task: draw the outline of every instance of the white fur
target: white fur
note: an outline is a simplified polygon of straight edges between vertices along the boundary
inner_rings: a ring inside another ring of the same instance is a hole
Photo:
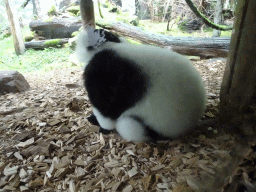
[[[85,67],[93,56],[104,48],[110,48],[116,45],[121,43],[108,42],[103,44],[101,44],[101,47],[95,46],[93,51],[88,52],[86,48],[89,46],[92,46],[92,41],[91,43],[90,37],[93,35],[88,35],[87,31],[84,30],[80,32],[78,38],[76,42],[77,44],[75,53],[78,59],[81,63],[85,63]],[[123,43],[127,43],[129,46],[130,44],[123,38],[119,38],[122,44]],[[99,33],[94,33],[97,34]],[[103,41],[102,39],[101,41]],[[95,42],[95,39],[94,40]]]
[[[110,119],[111,118],[104,117],[94,106],[93,108],[93,112],[97,119],[99,124],[101,124],[99,125],[105,129],[110,130],[114,130],[116,125],[116,122]]]
[[[90,51],[89,53],[86,48],[90,45],[89,43],[89,39],[86,31],[84,30],[80,32],[78,38],[76,42],[77,46],[76,44],[76,52],[75,52],[77,57],[80,62],[88,64],[89,61],[94,54],[95,53],[91,54],[90,55]]]
[[[101,35],[99,30],[93,31],[95,30],[91,27],[89,25],[86,29],[88,34],[88,41],[89,45],[95,48],[97,48],[103,44],[105,42],[106,42],[105,34],[103,32]]]
[[[138,102],[135,106],[125,111],[117,120],[116,128],[122,137],[128,140],[139,141],[145,141],[149,139],[143,135],[144,131],[144,127],[134,120],[129,118],[130,115],[137,116],[144,120],[145,124],[149,125],[152,129],[166,137],[175,137],[185,133],[189,129],[195,127],[195,126],[205,111],[206,97],[204,85],[198,72],[186,58],[176,53],[166,49],[148,45],[133,45],[122,40],[122,43],[105,42],[100,48],[90,53],[84,50],[85,44],[78,42],[78,48],[77,52],[79,56],[80,61],[87,64],[89,59],[96,53],[101,50],[107,48],[113,49],[118,54],[122,57],[130,60],[140,66],[145,73],[149,76],[151,84],[147,93],[143,99]],[[115,124],[114,122],[109,123],[109,119],[100,117],[101,116],[95,114],[99,122],[102,127],[108,129],[105,125],[112,128]],[[83,33],[81,40],[84,42],[85,37]]]
[[[149,141],[150,139],[151,138],[147,137],[145,128],[137,121],[131,118],[127,117],[121,117],[123,118],[118,118],[117,122],[116,127],[117,132],[126,140],[129,141],[133,141],[137,142],[144,141]]]

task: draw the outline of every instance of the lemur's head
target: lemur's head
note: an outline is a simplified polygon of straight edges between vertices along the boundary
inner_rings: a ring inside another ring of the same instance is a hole
[[[81,31],[76,42],[77,43],[76,48],[76,54],[80,62],[85,63],[92,57],[95,53],[105,48],[110,48],[116,44],[116,43],[120,43],[125,42],[125,40],[103,29],[94,29],[89,26],[85,30]]]

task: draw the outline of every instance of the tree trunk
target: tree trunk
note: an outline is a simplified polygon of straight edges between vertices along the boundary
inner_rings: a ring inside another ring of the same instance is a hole
[[[32,0],[33,8],[33,12],[34,18],[39,19],[40,17],[40,15],[41,11],[39,10],[41,10],[40,5],[38,0]]]
[[[201,0],[200,2],[199,11],[203,13],[205,9],[205,0]]]
[[[29,2],[31,0],[25,0],[23,4],[22,4],[20,8],[25,8]]]
[[[150,13],[150,17],[152,22],[154,21],[154,5],[152,0],[149,0],[147,3],[148,8]]]
[[[41,17],[40,13],[41,15],[41,9],[40,5],[39,0],[32,0],[33,8],[33,14],[37,17],[35,18],[40,18]]]
[[[222,9],[222,0],[217,0],[216,6],[215,8],[214,23],[218,25],[219,24],[221,23]],[[214,29],[213,32],[213,37],[220,37],[221,33],[221,31],[219,30]]]
[[[99,27],[105,28],[114,33],[116,33],[122,36],[134,39],[143,43],[150,44],[154,44],[159,46],[168,48],[172,50],[181,54],[188,55],[199,56],[203,58],[222,57],[228,57],[228,51],[230,40],[230,38],[224,37],[207,38],[189,37],[175,37],[159,34],[155,34],[148,32],[146,32],[137,27],[125,24],[121,22],[115,22],[107,23],[102,20],[96,23]]]
[[[230,0],[230,5],[232,10],[234,11],[235,7],[235,5],[236,1],[234,0]]]
[[[228,9],[229,5],[229,1],[231,0],[224,0],[223,5],[223,9]]]
[[[240,116],[245,116],[245,113],[255,113],[255,103],[256,75],[256,13],[256,0],[244,0],[238,2],[236,13],[235,29],[231,39],[229,58],[226,67],[222,84],[220,95],[220,117],[223,122],[230,122],[230,119]],[[238,122],[233,122],[238,126]]]
[[[165,20],[166,14],[168,10],[170,3],[171,0],[167,0],[165,5],[163,19],[162,17],[162,22],[166,21]]]
[[[175,10],[177,9],[177,5],[176,1],[178,0],[172,0],[172,4],[171,13],[171,20],[175,19],[176,17],[176,11]]]
[[[94,10],[93,1],[91,0],[81,0],[80,3],[80,7],[82,22],[83,28],[85,29],[87,25],[89,25],[94,28],[95,28],[95,23]]]
[[[19,55],[24,53],[25,51],[24,41],[22,35],[19,20],[15,9],[13,9],[13,5],[11,1],[9,0],[4,0],[5,2],[8,18],[10,27],[13,40],[16,54]]]

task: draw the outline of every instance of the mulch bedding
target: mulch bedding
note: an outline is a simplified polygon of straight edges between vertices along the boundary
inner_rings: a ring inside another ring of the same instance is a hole
[[[24,75],[32,88],[28,91],[16,94],[8,94],[0,96],[0,187],[0,191],[38,191],[42,192],[53,191],[68,191],[72,192],[85,191],[121,191],[125,192],[136,191],[186,192],[199,191],[213,192],[222,191],[255,191],[256,172],[255,167],[255,139],[251,139],[249,143],[244,141],[240,136],[226,133],[215,124],[197,128],[190,134],[176,140],[159,141],[155,144],[151,143],[136,143],[124,141],[116,132],[106,135],[99,134],[99,127],[90,124],[86,118],[93,112],[81,79],[82,70],[77,68],[53,69],[46,73],[35,72]],[[198,60],[192,62],[201,74],[206,87],[208,102],[204,118],[215,118],[218,113],[219,97],[219,92],[226,61],[222,59],[214,59],[212,60]]]

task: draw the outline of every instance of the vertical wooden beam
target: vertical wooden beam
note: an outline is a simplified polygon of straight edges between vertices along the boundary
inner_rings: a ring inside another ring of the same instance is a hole
[[[254,110],[252,106],[252,102],[255,98],[256,82],[256,10],[256,0],[240,0],[237,6],[236,14],[235,27],[232,36],[231,40],[229,57],[227,63],[222,84],[220,95],[220,118],[223,122],[227,122],[232,118],[238,116],[242,116],[246,113],[251,113],[255,112],[256,108]]]
[[[81,0],[80,3],[80,7],[82,22],[82,23],[84,30],[86,26],[89,25],[94,28],[95,28],[95,21],[94,10],[93,1],[91,0]]]
[[[8,18],[11,31],[11,33],[13,40],[16,54],[19,55],[24,53],[25,52],[25,48],[24,41],[22,36],[21,29],[18,17],[16,11],[15,9],[14,11],[13,5],[10,0],[4,0],[5,2]]]
[[[171,0],[167,0],[165,3],[164,12],[163,19],[162,17],[162,22],[166,21],[165,20],[166,14],[168,10],[170,3]]]
[[[223,6],[223,2],[222,1],[224,0],[217,0],[216,6],[215,9],[214,19],[214,23],[218,25],[221,23],[222,15]],[[221,33],[221,31],[216,29],[214,29],[213,32],[213,37],[220,37]]]
[[[34,16],[36,16],[37,20],[39,17],[40,19],[42,15],[41,14],[41,9],[39,0],[32,0],[33,8],[33,12]]]

